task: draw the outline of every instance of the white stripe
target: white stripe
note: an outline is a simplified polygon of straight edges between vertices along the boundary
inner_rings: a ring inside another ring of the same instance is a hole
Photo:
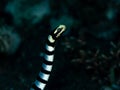
[[[43,83],[38,81],[37,79],[35,82],[35,85],[42,90],[44,90],[44,89],[46,85],[46,84]]]
[[[54,51],[54,47],[50,46],[46,44],[46,49],[51,52]]]
[[[46,71],[51,71],[52,69],[52,65],[47,65],[43,63],[42,66]]]
[[[39,74],[39,78],[40,76],[43,80],[48,81],[50,75],[48,74],[47,74],[40,72]]]
[[[48,38],[48,40],[52,43],[56,42],[55,41],[51,35],[49,35]]]
[[[52,62],[54,58],[54,55],[46,55],[45,53],[44,57],[47,61],[51,61]]]

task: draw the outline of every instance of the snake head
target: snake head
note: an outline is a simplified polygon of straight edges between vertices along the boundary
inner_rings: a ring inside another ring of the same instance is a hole
[[[57,38],[65,31],[66,27],[65,25],[59,25],[55,31],[54,32],[56,38]]]

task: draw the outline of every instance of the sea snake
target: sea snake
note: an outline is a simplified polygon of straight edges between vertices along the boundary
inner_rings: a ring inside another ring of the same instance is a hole
[[[54,57],[55,43],[57,40],[65,30],[66,28],[66,26],[64,25],[60,25],[52,32],[51,33],[48,37],[47,42],[45,48],[45,53],[43,57],[44,59],[42,64],[41,71],[40,70],[39,74],[37,78],[30,89],[31,90],[44,90],[45,87],[47,83],[52,69]]]

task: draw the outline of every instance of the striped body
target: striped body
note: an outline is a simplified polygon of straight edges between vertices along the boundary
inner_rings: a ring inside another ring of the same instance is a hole
[[[65,28],[65,26],[64,25],[60,25],[57,29],[54,29],[56,30],[52,32],[48,37],[47,42],[45,48],[45,53],[43,59],[42,68],[41,66],[41,71],[40,71],[38,76],[31,89],[30,87],[30,90],[44,90],[45,87],[48,81],[52,68],[54,57],[55,43],[59,36],[64,32]]]

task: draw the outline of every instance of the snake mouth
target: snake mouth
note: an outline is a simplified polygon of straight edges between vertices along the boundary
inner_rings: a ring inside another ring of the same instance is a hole
[[[65,31],[66,27],[65,25],[59,25],[55,31],[54,32],[55,36],[56,34],[56,38],[57,38]]]

